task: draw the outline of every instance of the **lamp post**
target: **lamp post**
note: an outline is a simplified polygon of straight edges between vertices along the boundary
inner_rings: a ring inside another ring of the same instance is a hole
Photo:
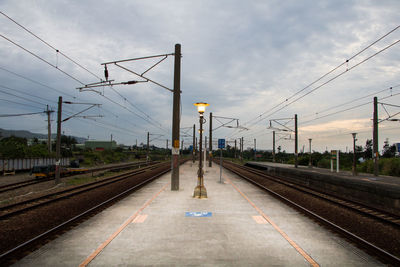
[[[204,186],[203,172],[202,165],[202,138],[203,128],[202,126],[204,122],[203,113],[205,112],[205,108],[210,105],[206,103],[199,102],[194,104],[196,106],[199,113],[200,118],[199,123],[200,121],[200,128],[199,133],[200,131],[199,152],[199,159],[198,180],[197,185],[195,188],[193,197],[198,198],[207,198],[207,192],[205,187]]]
[[[357,175],[356,168],[356,146],[355,146],[357,138],[356,140],[356,137],[357,133],[352,133],[353,139],[353,163],[352,172],[353,176],[356,176]]]

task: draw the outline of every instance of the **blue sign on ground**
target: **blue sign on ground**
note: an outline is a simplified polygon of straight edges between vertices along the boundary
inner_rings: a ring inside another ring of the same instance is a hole
[[[190,145],[189,148],[190,151],[194,150],[193,149],[193,145]]]
[[[400,152],[400,143],[396,143],[397,152]]]
[[[212,212],[185,212],[185,217],[212,217]]]
[[[218,139],[218,148],[223,149],[221,148],[225,148],[225,139]]]

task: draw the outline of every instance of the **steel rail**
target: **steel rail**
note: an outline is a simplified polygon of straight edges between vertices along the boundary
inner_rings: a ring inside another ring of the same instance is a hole
[[[155,166],[148,166],[148,167],[131,171],[132,172],[117,175],[101,180],[90,183],[85,184],[57,192],[48,194],[40,197],[27,200],[1,207],[0,210],[5,213],[0,214],[0,219],[5,219],[38,207],[57,201],[64,199],[98,188],[129,178],[133,175],[140,174],[146,171],[146,169],[151,169]],[[13,211],[7,212],[5,211],[14,209],[19,206],[26,205],[37,202],[37,203],[30,206],[25,207]],[[162,163],[159,164],[162,165]]]
[[[12,183],[0,186],[0,193],[2,193],[20,188],[31,185],[45,182],[50,181],[55,179],[53,178],[46,178],[42,179],[34,178],[36,179],[31,179],[26,181],[14,183]],[[97,171],[108,170],[110,171],[126,169],[142,165],[156,164],[159,162],[157,161],[147,163],[144,161],[140,162],[138,162],[126,164],[118,166],[111,166],[95,168],[86,170],[84,173],[96,172]],[[83,173],[78,173],[80,174],[76,174],[68,175],[68,177],[69,177],[82,174]]]
[[[385,223],[391,224],[398,227],[400,226],[400,217],[395,214],[380,210],[349,200],[340,198],[336,196],[330,195],[326,193],[317,191],[317,190],[292,182],[285,181],[280,178],[265,173],[259,170],[250,167],[244,166],[242,168],[257,175],[261,176],[265,178],[303,192],[338,205],[348,208],[361,214],[372,218],[377,219]]]
[[[135,185],[121,193],[103,202],[72,218],[64,222],[29,240],[21,244],[14,248],[7,251],[0,255],[0,260],[4,259],[9,256],[18,251],[49,235],[58,231],[64,227],[93,212],[126,195],[132,191],[151,181],[164,174],[170,171],[172,169],[170,168],[163,171],[143,181],[136,185]]]
[[[400,266],[400,258],[380,248],[358,236],[335,224],[313,212],[307,209],[283,196],[275,192],[261,184],[251,179],[240,172],[236,169],[225,165],[224,167],[241,177],[258,186],[262,188],[274,196],[280,199],[299,210],[308,215],[312,217],[335,230],[337,232],[343,235],[352,240],[366,249],[372,252],[380,258],[385,261],[396,266]],[[236,165],[236,168],[241,169],[241,166],[233,163],[229,163],[232,165]]]

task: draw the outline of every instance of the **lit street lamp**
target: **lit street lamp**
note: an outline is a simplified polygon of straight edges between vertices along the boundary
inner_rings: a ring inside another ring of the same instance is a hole
[[[205,108],[210,105],[206,103],[199,102],[194,104],[196,106],[200,116],[200,127],[199,134],[200,132],[199,151],[199,160],[198,179],[197,186],[195,187],[193,196],[196,198],[207,198],[207,192],[205,187],[204,186],[203,172],[202,165],[202,136],[203,130],[202,126],[204,123],[203,113],[205,112]]]

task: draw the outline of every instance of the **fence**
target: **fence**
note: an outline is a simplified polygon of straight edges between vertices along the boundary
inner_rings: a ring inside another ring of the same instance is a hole
[[[0,159],[0,172],[16,171],[25,170],[29,170],[33,167],[35,166],[48,165],[52,165],[56,163],[56,159],[54,158],[25,158],[23,159]],[[61,158],[61,165],[64,166],[68,166],[71,159],[67,158]]]

